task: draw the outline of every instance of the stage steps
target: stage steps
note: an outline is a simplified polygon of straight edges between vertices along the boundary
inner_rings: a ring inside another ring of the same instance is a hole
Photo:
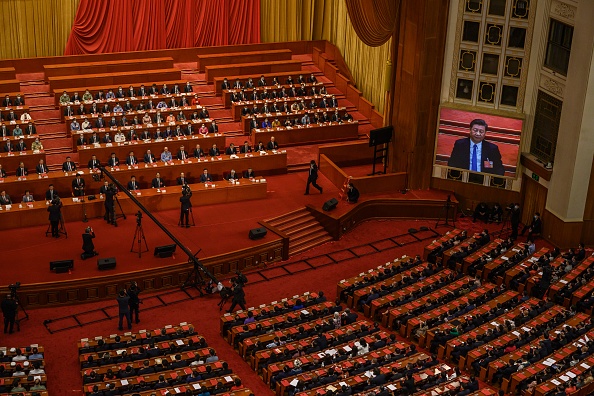
[[[289,257],[332,240],[332,238],[318,221],[310,213],[306,208],[302,208],[265,221],[265,222],[281,231],[285,232],[289,237]]]

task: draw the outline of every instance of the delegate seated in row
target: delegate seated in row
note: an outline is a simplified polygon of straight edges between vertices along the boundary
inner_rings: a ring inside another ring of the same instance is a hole
[[[159,109],[176,108],[190,106],[197,106],[201,104],[196,94],[191,100],[184,96],[179,99],[173,97],[168,101],[164,98],[160,100],[155,104],[153,103],[152,99],[147,102],[141,101],[135,106],[128,99],[123,105],[118,101],[112,108],[108,103],[104,103],[102,106],[98,106],[94,101],[90,107],[88,107],[81,103],[76,110],[69,104],[64,108],[63,115],[67,117],[78,115],[98,115],[108,113],[125,113],[137,111],[139,112]]]
[[[71,102],[79,102],[97,100],[104,100],[120,98],[154,95],[163,94],[161,95],[188,93],[194,92],[190,83],[188,80],[182,91],[177,83],[171,89],[164,83],[161,88],[158,88],[157,84],[152,84],[151,88],[146,88],[143,83],[137,90],[131,84],[127,90],[125,90],[120,85],[115,91],[110,88],[106,94],[100,89],[94,97],[88,89],[86,89],[83,95],[79,96],[78,92],[74,92],[72,97],[68,95],[67,91],[63,91],[63,93],[60,97],[60,103],[65,104]]]
[[[130,129],[125,133],[121,129],[112,137],[108,131],[102,138],[94,131],[88,139],[81,133],[76,142],[76,146],[82,146],[87,144],[114,143],[112,142],[120,143],[128,141],[144,140],[165,140],[179,137],[194,136],[194,130],[193,125],[189,124],[184,127],[178,124],[173,130],[169,125],[162,131],[158,127],[153,134],[146,130],[138,133],[138,130]],[[205,136],[211,133],[218,133],[219,129],[214,119],[209,127],[202,123],[198,130],[197,134]]]
[[[302,84],[299,88],[292,87],[287,90],[285,87],[278,89],[270,89],[264,88],[260,93],[256,90],[248,94],[244,89],[233,92],[231,96],[231,102],[238,103],[236,102],[250,101],[269,100],[309,96],[317,96],[319,95],[324,96],[328,95],[324,86],[322,85],[319,90],[316,90],[316,85],[310,87],[309,91],[305,84]],[[331,98],[335,99],[334,94]]]
[[[254,88],[255,86],[252,78],[250,77],[246,83],[242,84],[239,78],[236,78],[235,82],[231,85],[226,77],[222,81],[221,86],[223,90],[227,89],[231,89]],[[292,76],[288,76],[285,82],[288,85],[309,83],[314,84],[318,83],[316,76],[312,73],[306,80],[301,73],[297,79],[298,80],[293,80]],[[262,74],[256,85],[260,87],[269,86],[277,86],[281,85],[278,77],[273,77],[272,81],[269,85],[265,78]]]
[[[6,140],[6,142],[3,148],[5,152],[20,152],[27,151],[28,149],[27,145],[22,137],[21,137],[17,143],[10,140]],[[43,145],[40,141],[38,136],[32,143],[30,149],[34,151],[40,151],[44,149]]]
[[[5,138],[11,136],[17,137],[26,135],[28,136],[37,134],[36,127],[30,120],[25,127],[24,125],[24,129],[18,124],[11,128],[3,122],[0,123],[0,137]]]

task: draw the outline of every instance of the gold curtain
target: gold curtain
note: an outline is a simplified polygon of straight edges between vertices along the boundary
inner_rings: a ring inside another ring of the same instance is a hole
[[[355,81],[357,88],[362,91],[364,97],[374,104],[379,112],[383,112],[385,98],[384,83],[387,65],[390,55],[391,39],[379,47],[371,47],[364,44],[357,35],[349,18],[345,2],[341,0],[261,0],[261,42],[274,42],[324,39],[334,44],[340,51]]]
[[[0,5],[0,26],[2,26],[2,39],[0,45],[0,58],[4,59],[62,55],[75,17],[78,4],[80,0],[1,0]]]

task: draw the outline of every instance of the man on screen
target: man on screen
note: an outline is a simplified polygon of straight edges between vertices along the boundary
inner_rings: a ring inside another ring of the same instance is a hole
[[[498,146],[485,140],[484,141],[488,127],[487,123],[481,119],[476,119],[470,122],[470,134],[468,138],[459,139],[455,143],[448,162],[448,166],[457,168],[466,169],[477,172],[480,172],[504,176],[504,170]]]

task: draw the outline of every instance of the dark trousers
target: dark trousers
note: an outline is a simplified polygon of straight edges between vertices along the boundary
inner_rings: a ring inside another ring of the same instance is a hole
[[[130,314],[131,320],[134,319],[135,323],[139,323],[139,304],[131,304],[129,305],[130,309]]]
[[[182,209],[180,212],[180,217],[179,224],[182,225],[189,225],[189,209]],[[184,224],[184,220],[185,218],[185,222]]]
[[[59,220],[53,220],[51,221],[50,221],[52,236],[59,236]]]
[[[111,224],[115,221],[115,206],[114,202],[108,202],[106,201],[104,205],[105,207],[106,212],[104,216],[104,218],[107,222]]]
[[[129,310],[124,312],[119,312],[119,321],[118,326],[119,330],[122,330],[123,328],[123,318],[126,317],[128,328],[129,329],[133,328],[132,327],[130,310],[129,312]]]
[[[516,239],[518,237],[518,233],[519,223],[516,223],[512,222],[511,225],[512,230],[511,237],[512,239]]]
[[[322,188],[317,184],[317,179],[308,178],[305,194],[309,194],[309,190],[310,184],[321,192],[322,192]]]
[[[10,332],[8,333],[13,333],[13,332],[16,316],[14,315],[10,316],[5,316],[4,319],[4,333]]]
[[[244,311],[246,310],[245,301],[246,300],[240,300],[238,301],[234,299],[233,301],[232,299],[232,304],[229,310],[229,312],[232,312],[236,306],[237,305],[239,305]]]

